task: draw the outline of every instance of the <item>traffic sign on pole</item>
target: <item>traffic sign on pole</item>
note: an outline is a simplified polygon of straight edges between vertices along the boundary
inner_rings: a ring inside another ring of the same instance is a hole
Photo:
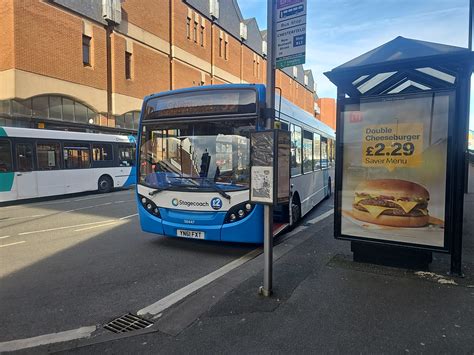
[[[276,0],[276,4],[274,16],[275,20],[276,34],[275,42],[276,48],[276,68],[280,69],[287,67],[305,63],[306,31],[307,0]]]

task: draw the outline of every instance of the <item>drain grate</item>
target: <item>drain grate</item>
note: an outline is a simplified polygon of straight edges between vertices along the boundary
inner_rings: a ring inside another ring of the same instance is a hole
[[[133,331],[147,328],[153,325],[151,321],[144,319],[130,313],[122,316],[110,322],[104,326],[104,328],[115,333],[120,333]]]

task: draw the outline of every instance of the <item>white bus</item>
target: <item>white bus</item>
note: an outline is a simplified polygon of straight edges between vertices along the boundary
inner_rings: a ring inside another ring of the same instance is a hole
[[[85,133],[37,129],[6,127],[0,127],[0,202],[4,202],[25,199],[91,191],[108,192],[115,188],[129,187],[135,183],[136,176],[135,157],[135,138],[131,136]]]
[[[333,129],[316,119],[308,113],[286,100],[277,96],[277,107],[282,105],[277,112],[278,120],[280,121],[281,129],[291,131],[291,167],[292,214],[291,223],[295,222],[305,215],[315,206],[325,198],[331,196],[334,178],[335,156],[335,133]],[[275,209],[275,213],[279,210],[278,205]]]

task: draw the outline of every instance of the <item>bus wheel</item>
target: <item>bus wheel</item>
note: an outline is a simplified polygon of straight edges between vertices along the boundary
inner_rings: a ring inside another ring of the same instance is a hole
[[[104,175],[100,177],[98,183],[98,191],[101,193],[106,193],[111,191],[113,187],[113,181],[111,177],[107,175]]]
[[[301,218],[301,208],[300,203],[298,198],[297,198],[292,201],[292,225],[295,225]]]
[[[331,197],[332,193],[331,178],[329,178],[328,181],[327,187],[327,191],[326,198],[329,199]]]

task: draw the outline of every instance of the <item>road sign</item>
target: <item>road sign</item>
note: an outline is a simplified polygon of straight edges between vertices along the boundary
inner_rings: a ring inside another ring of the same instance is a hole
[[[306,24],[307,0],[276,0],[275,17],[276,21],[276,67],[279,69],[305,63],[306,33]]]

